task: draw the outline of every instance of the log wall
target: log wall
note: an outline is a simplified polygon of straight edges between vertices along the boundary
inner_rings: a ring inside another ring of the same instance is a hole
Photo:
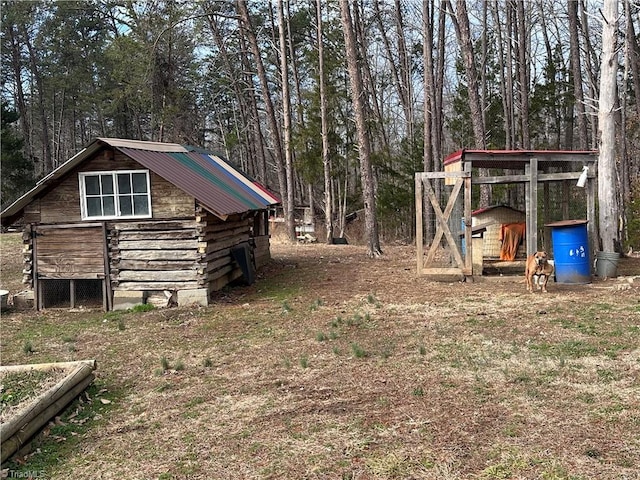
[[[264,265],[270,260],[268,235],[252,237],[254,215],[235,215],[223,221],[204,209],[199,208],[194,220],[109,222],[110,279],[113,290],[174,290],[204,288],[211,292],[221,289],[229,283],[243,276],[243,272],[232,256],[232,249],[244,245],[249,245],[251,253],[251,268]]]
[[[233,260],[231,252],[233,248],[250,242],[253,223],[253,217],[240,215],[230,217],[223,222],[203,208],[199,208],[196,218],[198,222],[198,228],[205,246],[203,262],[206,266],[207,278],[207,287],[210,292],[219,290],[229,283],[244,276],[240,266]],[[253,258],[253,248],[251,248],[252,255],[251,264],[255,269],[255,262]]]
[[[198,238],[195,220],[180,220],[160,221],[150,220],[146,221],[108,222],[108,228],[110,233],[109,244],[111,286],[113,290],[173,290],[200,288],[206,284],[206,276],[201,262],[203,245]]]

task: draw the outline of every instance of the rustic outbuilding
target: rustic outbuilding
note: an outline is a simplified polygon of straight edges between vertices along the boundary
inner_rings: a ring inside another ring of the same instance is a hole
[[[458,150],[444,159],[444,172],[416,172],[415,178],[417,273],[445,279],[452,277],[472,278],[482,272],[483,248],[476,248],[472,238],[479,235],[484,227],[474,227],[472,220],[472,204],[481,185],[516,185],[516,199],[524,205],[525,219],[520,232],[528,255],[541,248],[553,251],[548,232],[550,222],[573,220],[585,221],[588,231],[587,237],[592,253],[597,247],[595,208],[598,151],[519,150]],[[433,209],[433,228],[426,228],[424,212],[428,203]],[[480,169],[488,169],[489,176],[480,176]],[[463,245],[474,245],[463,249]]]
[[[122,308],[163,296],[171,303],[208,305],[213,292],[240,278],[253,283],[255,271],[270,260],[268,209],[281,202],[278,197],[216,155],[191,147],[173,144],[98,137],[85,148],[44,178],[32,189],[1,213],[3,227],[18,223],[23,225],[24,253],[24,283],[34,292],[35,308],[40,309],[62,303],[74,307],[89,298],[98,299],[106,310]]]

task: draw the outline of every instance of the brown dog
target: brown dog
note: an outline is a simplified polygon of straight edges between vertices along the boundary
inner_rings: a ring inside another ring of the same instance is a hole
[[[529,256],[526,263],[525,276],[526,277],[527,289],[529,292],[533,292],[534,277],[538,277],[536,283],[538,289],[542,288],[542,292],[547,292],[547,284],[549,277],[553,274],[554,268],[552,264],[548,262],[548,254],[544,251],[539,251],[534,254]],[[540,283],[542,280],[542,286]]]

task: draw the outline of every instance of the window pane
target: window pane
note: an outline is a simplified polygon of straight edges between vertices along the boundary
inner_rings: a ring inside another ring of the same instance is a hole
[[[131,188],[130,179],[131,175],[127,173],[128,174],[119,174],[117,175],[118,179],[118,190],[120,194],[124,194],[131,193]]]
[[[101,175],[100,178],[102,186],[102,194],[114,194],[113,179],[112,175]]]
[[[148,198],[146,195],[134,195],[133,200],[134,198],[134,211],[135,215],[148,215],[149,211]]]
[[[92,216],[102,216],[101,205],[101,201],[100,197],[87,197],[87,216],[91,217]]]
[[[100,189],[99,178],[96,174],[91,176],[84,176],[86,195],[100,195]]]
[[[132,200],[130,196],[119,196],[118,198],[120,210],[120,215],[123,216],[130,216],[133,214],[132,207]]]
[[[103,199],[103,211],[105,216],[114,216],[116,215],[115,206],[115,197],[113,196],[104,196]]]
[[[133,193],[147,193],[147,173],[132,173]]]

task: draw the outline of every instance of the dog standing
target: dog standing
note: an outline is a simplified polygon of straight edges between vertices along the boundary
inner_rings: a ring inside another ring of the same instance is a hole
[[[538,289],[542,288],[542,292],[547,292],[547,285],[549,277],[553,274],[554,266],[548,262],[548,254],[544,251],[539,251],[534,254],[529,256],[526,263],[525,276],[526,277],[527,289],[529,292],[533,292],[534,277],[539,277],[535,283]],[[542,286],[540,283],[542,280]]]

